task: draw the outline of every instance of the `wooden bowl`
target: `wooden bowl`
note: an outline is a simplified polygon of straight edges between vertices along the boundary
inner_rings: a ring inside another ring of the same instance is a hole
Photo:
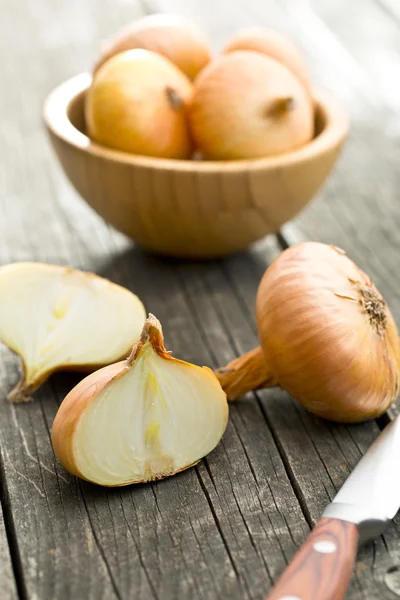
[[[312,198],[331,172],[348,130],[347,118],[341,109],[329,98],[319,93],[315,95],[316,109],[316,134],[314,139],[303,148],[280,156],[257,159],[228,161],[199,161],[163,159],[134,155],[110,149],[92,142],[85,133],[84,110],[85,93],[91,81],[91,75],[84,73],[64,82],[50,94],[44,105],[44,118],[54,148],[69,180],[86,201],[108,222],[135,240],[137,244],[148,250],[166,255],[191,258],[218,257],[241,250],[270,233],[278,231],[283,224],[297,215]]]

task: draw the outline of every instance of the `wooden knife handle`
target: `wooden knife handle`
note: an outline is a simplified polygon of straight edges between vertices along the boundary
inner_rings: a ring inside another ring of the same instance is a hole
[[[351,575],[357,552],[357,545],[359,534],[357,526],[349,522],[331,518],[322,518],[317,524],[265,600],[340,600],[344,597]]]

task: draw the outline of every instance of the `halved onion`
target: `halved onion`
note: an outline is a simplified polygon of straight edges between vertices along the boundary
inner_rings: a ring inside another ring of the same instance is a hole
[[[214,373],[206,367],[200,367],[171,357],[164,347],[161,325],[151,314],[145,324],[140,341],[133,349],[129,359],[104,368],[88,376],[69,393],[62,403],[53,424],[52,439],[55,453],[68,471],[79,477],[104,486],[120,486],[162,478],[179,472],[195,464],[218,444],[226,428],[228,417],[227,399]]]
[[[15,402],[26,401],[32,392],[55,371],[63,369],[90,370],[112,363],[128,355],[131,347],[138,340],[146,316],[144,306],[137,296],[126,289],[96,275],[60,266],[37,263],[17,263],[0,267],[0,340],[21,357],[24,372],[19,383],[8,397]]]

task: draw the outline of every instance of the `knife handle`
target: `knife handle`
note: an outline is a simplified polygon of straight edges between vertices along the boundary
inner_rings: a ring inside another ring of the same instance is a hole
[[[332,518],[322,518],[317,524],[265,600],[340,600],[344,597],[351,575],[357,552],[357,545],[359,534],[357,525],[346,521]]]

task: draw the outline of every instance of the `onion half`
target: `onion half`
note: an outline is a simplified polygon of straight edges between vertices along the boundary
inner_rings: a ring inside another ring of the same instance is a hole
[[[137,296],[126,289],[96,275],[60,266],[37,263],[17,263],[0,267],[0,340],[21,357],[23,372],[20,382],[9,395],[9,399],[18,402],[29,400],[29,395],[55,371],[64,369],[75,370],[92,370],[127,356],[132,346],[139,338],[146,314],[142,303]]]
[[[120,486],[163,478],[188,468],[196,463],[218,444],[226,428],[228,417],[228,408],[226,396],[213,372],[206,367],[200,367],[172,358],[165,348],[160,324],[154,316],[150,315],[145,324],[140,341],[133,349],[127,360],[104,368],[86,378],[71,391],[62,403],[53,424],[52,437],[55,453],[68,471],[79,477],[104,486]]]

